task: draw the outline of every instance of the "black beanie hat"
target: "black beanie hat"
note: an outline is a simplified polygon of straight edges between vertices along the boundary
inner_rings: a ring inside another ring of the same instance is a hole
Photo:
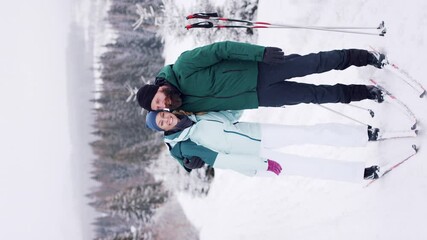
[[[137,93],[137,100],[140,106],[145,109],[149,111],[153,111],[151,108],[151,104],[152,100],[157,92],[160,86],[147,84],[140,88]]]

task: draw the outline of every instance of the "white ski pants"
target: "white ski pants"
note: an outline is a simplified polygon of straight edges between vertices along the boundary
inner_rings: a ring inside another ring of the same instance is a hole
[[[276,150],[285,146],[307,144],[326,145],[344,147],[361,147],[365,146],[368,140],[367,127],[363,126],[332,123],[327,124],[321,124],[310,126],[293,126],[269,124],[261,124],[261,135],[262,133],[260,156],[269,159],[274,160],[281,164],[283,169],[281,175],[294,175],[317,178],[353,182],[358,182],[363,179],[363,175],[365,166],[365,161],[345,161],[334,159],[328,159],[312,157],[308,157],[283,153]]]

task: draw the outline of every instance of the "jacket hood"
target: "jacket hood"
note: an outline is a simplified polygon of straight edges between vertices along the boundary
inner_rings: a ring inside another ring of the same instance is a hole
[[[176,76],[173,70],[173,64],[169,64],[171,65],[167,65],[162,68],[157,76],[158,77],[163,78],[168,82],[176,87],[181,91],[181,90],[178,83]]]

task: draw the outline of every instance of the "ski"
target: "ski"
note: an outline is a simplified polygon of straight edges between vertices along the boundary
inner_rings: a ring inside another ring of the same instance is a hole
[[[380,85],[374,80],[373,79],[369,79],[372,84],[373,84],[381,90],[385,95],[385,100],[390,103],[393,104],[405,114],[413,123],[411,129],[414,130],[418,127],[417,126],[418,121],[414,113],[410,110],[408,106],[401,101],[390,92]]]
[[[390,63],[388,64],[383,67],[396,75],[405,82],[413,89],[418,93],[420,94],[419,97],[422,98],[425,96],[426,92],[426,90],[422,84],[410,75],[409,74],[408,72],[400,68],[395,64],[394,63]]]
[[[390,167],[381,174],[380,174],[379,178],[375,179],[371,179],[365,186],[366,187],[370,186],[373,183],[382,178],[387,174],[389,173],[396,168],[402,164],[410,159],[417,154],[418,150],[418,148],[416,145],[412,145],[413,152],[408,156],[402,160],[398,162],[392,166]]]
[[[387,59],[387,64],[384,65],[384,69],[385,69],[397,76],[397,77],[403,81],[414,90],[418,93],[420,98],[424,97],[426,93],[426,90],[424,86],[416,79],[412,76],[406,71],[398,66],[396,63],[392,62]],[[378,50],[371,46],[370,47],[373,52],[380,53]]]

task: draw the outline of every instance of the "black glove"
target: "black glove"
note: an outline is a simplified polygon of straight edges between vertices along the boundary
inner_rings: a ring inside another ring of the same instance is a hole
[[[205,163],[200,157],[194,156],[189,158],[185,158],[183,162],[184,167],[188,168],[189,169],[195,169],[203,167]]]
[[[282,49],[275,47],[266,47],[264,51],[263,62],[267,64],[276,64],[283,63],[285,59],[284,54],[284,53],[282,50]]]

